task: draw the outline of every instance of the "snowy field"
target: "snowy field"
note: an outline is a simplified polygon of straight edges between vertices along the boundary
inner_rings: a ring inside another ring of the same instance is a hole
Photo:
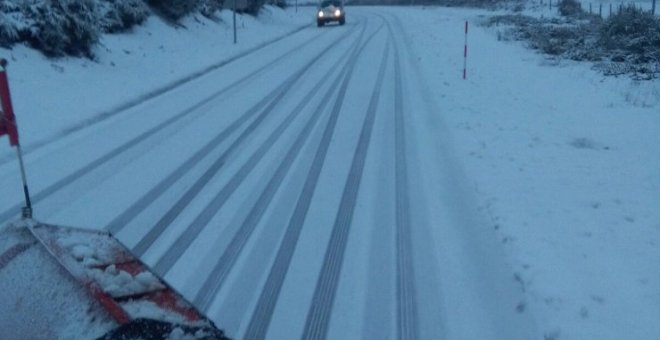
[[[459,233],[464,243],[431,250],[436,256],[466,256],[447,262],[492,263],[481,256],[504,253],[503,262],[510,273],[480,268],[488,273],[475,276],[501,275],[513,281],[522,298],[505,307],[525,316],[537,339],[657,339],[660,329],[660,209],[660,81],[635,82],[626,77],[605,77],[591,69],[591,64],[552,60],[524,48],[520,43],[497,41],[497,32],[477,25],[484,17],[498,13],[479,10],[436,8],[347,8],[347,27],[336,27],[349,33],[353,23],[371,23],[375,29],[380,17],[395,17],[404,24],[400,37],[415,68],[406,69],[410,78],[416,71],[426,83],[409,97],[427,99],[433,109],[423,114],[408,113],[417,154],[411,156],[419,167],[420,183],[432,183],[420,189],[428,204],[425,213],[433,226],[433,221],[457,221],[446,235],[432,228],[430,235],[436,240]],[[48,60],[24,46],[0,50],[0,56],[9,60],[9,76],[21,141],[26,153],[28,176],[36,193],[68,172],[62,164],[52,169],[36,168],[52,152],[65,150],[76,135],[118,119],[123,111],[134,103],[159,94],[174,106],[185,106],[187,91],[165,91],[209,69],[223,71],[223,63],[274,40],[301,30],[316,30],[312,8],[299,7],[298,11],[268,8],[257,18],[239,17],[238,45],[232,45],[231,16],[224,11],[220,24],[197,17],[184,20],[185,29],[175,29],[153,18],[129,35],[104,36],[95,61],[80,59]],[[127,203],[110,200],[139,193],[150,181],[136,178],[124,192],[108,197],[84,196],[84,200],[35,204],[35,218],[45,222],[101,228]],[[14,154],[4,137],[0,139],[0,224],[16,217],[17,211],[6,212],[23,199]],[[486,332],[460,330],[471,325],[469,309],[441,311],[440,327],[449,338],[464,339]],[[443,292],[462,285],[476,289],[476,297],[493,293],[490,282],[462,282],[449,271],[439,274]],[[245,321],[223,315],[214,308],[210,314],[234,338],[246,330]],[[356,337],[381,333],[350,321],[343,335]],[[469,21],[467,80],[463,79],[464,24]],[[436,301],[423,301],[424,305],[460,304],[460,297],[442,296]],[[111,142],[99,129],[98,148],[108,149]],[[380,61],[364,67],[375,79]],[[237,304],[221,290],[222,307]],[[480,226],[472,241],[471,230],[460,230],[464,224]],[[357,264],[347,268],[358,277],[366,269]],[[189,286],[185,279],[169,273],[167,279]],[[286,326],[287,313],[275,316],[273,321]],[[153,157],[153,162],[169,168],[168,159]],[[377,186],[375,177],[366,177],[366,185]],[[341,296],[338,303],[349,304],[350,296]],[[93,153],[96,144],[89,148],[70,148]],[[256,101],[243,92],[236,98]],[[135,244],[126,232],[122,241]],[[497,245],[492,249],[474,249],[483,245]],[[420,103],[410,103],[411,107],[423,111]],[[440,193],[433,190],[439,187],[453,189]],[[507,320],[494,315],[478,317]],[[231,68],[228,77],[241,72]],[[266,180],[254,179],[256,187]],[[364,213],[357,218],[373,218]],[[173,146],[172,153],[183,152]],[[192,269],[179,268],[183,274]]]
[[[465,167],[466,176],[472,183],[476,197],[513,261],[516,275],[528,298],[526,307],[532,309],[546,339],[654,339],[660,331],[655,320],[660,313],[657,264],[660,257],[660,218],[656,208],[660,199],[660,154],[657,148],[660,124],[660,82],[633,82],[625,78],[609,78],[592,71],[589,64],[550,60],[522,48],[516,43],[497,42],[494,33],[475,29],[469,37],[468,82],[459,80],[460,60],[445,50],[460,50],[460,35],[436,34],[427,37],[420,24],[414,38],[432,88],[436,89],[444,123],[454,137],[452,145]],[[483,12],[435,10],[435,15],[426,18],[426,23],[455,22],[461,17],[473,20]],[[424,44],[446,48],[423,49]]]

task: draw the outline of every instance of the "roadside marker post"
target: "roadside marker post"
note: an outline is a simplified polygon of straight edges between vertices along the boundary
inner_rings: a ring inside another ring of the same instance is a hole
[[[236,0],[233,0],[233,12],[232,16],[233,20],[233,44],[235,45],[237,42],[237,37],[236,18]]]
[[[465,21],[465,36],[464,51],[464,55],[463,74],[463,78],[464,80],[466,79],[466,75],[467,57],[467,49],[468,29],[468,21]]]
[[[18,132],[12,105],[6,69],[7,63],[6,59],[0,59],[0,102],[1,106],[0,117],[0,136],[6,133],[9,137],[10,146],[15,146],[19,163],[22,182],[26,205],[22,210],[22,218],[32,218],[32,208],[27,181],[22,152],[18,136]]]

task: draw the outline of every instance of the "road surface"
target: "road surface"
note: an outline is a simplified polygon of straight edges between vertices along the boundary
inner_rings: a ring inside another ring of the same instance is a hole
[[[313,25],[147,101],[67,135],[59,141],[31,151],[28,159],[36,218],[44,222],[108,229],[234,338],[257,339],[530,339],[534,328],[524,308],[522,287],[517,283],[487,225],[482,224],[459,166],[447,146],[437,147],[444,128],[429,123],[429,117],[442,114],[433,90],[424,85],[424,72],[416,62],[407,39],[406,26],[416,24],[402,20],[395,9],[349,8],[346,25],[318,28]],[[17,201],[0,209],[1,223],[16,217],[22,203]]]

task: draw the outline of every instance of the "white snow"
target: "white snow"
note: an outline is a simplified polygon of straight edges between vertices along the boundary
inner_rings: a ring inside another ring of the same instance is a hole
[[[438,117],[428,117],[428,125],[444,125],[454,138],[440,137],[440,150],[453,150],[462,163],[481,211],[490,217],[490,226],[495,229],[514,266],[515,274],[528,298],[520,307],[532,309],[546,339],[654,339],[660,332],[660,324],[654,321],[660,315],[659,272],[655,269],[660,258],[660,217],[657,207],[660,200],[660,154],[657,147],[660,136],[660,81],[636,82],[624,77],[605,77],[591,70],[589,64],[553,60],[522,48],[519,43],[498,42],[495,32],[476,27],[476,12],[464,10],[437,10],[426,18],[411,13],[407,21],[423,21],[427,26],[441,25],[429,34],[424,24],[414,26],[411,38],[427,76],[440,111]],[[468,80],[460,80],[460,55],[463,42],[459,26],[463,17],[473,23],[468,39]]]
[[[497,30],[480,27],[477,22],[494,12],[469,9],[409,7],[377,10],[396,14],[405,25],[411,53],[427,83],[423,88],[435,114],[415,116],[418,151],[416,158],[421,178],[443,181],[433,176],[439,172],[459,181],[449,184],[464,201],[473,202],[475,210],[451,211],[457,221],[479,221],[498,238],[467,240],[465,245],[449,245],[443,251],[430,244],[442,244],[442,233],[429,234],[426,246],[440,256],[452,249],[479,262],[479,256],[504,253],[525,298],[512,308],[530,314],[538,326],[540,339],[656,339],[660,333],[660,208],[660,82],[601,76],[587,63],[553,60],[524,48],[521,43],[497,41]],[[67,128],[92,120],[200,71],[304,25],[312,25],[311,8],[281,10],[270,7],[256,19],[239,15],[239,45],[232,45],[230,14],[223,12],[220,24],[198,17],[185,19],[186,29],[175,29],[153,18],[130,34],[104,37],[96,52],[98,61],[65,58],[51,61],[23,46],[0,50],[0,56],[9,60],[9,75],[22,145],[28,150],[32,144],[55,137]],[[107,209],[83,211],[63,201],[42,208],[58,219],[57,213],[89,223],[80,227],[102,227],[111,217],[108,212],[126,205],[104,196]],[[23,199],[14,161],[0,165],[0,206],[9,207]],[[66,173],[66,164],[47,169],[27,168],[29,180],[41,188]],[[124,284],[152,285],[153,277],[128,277],[110,267],[103,272]],[[464,20],[471,22],[468,40],[467,80],[462,80]],[[443,205],[453,197],[437,197],[437,184],[423,189],[430,206]],[[127,195],[148,189],[155,179],[136,179],[123,191]],[[98,145],[90,145],[89,154],[113,144],[100,127]],[[65,146],[54,143],[27,156],[28,162]],[[15,156],[3,136],[0,140],[0,161]],[[348,8],[363,20],[370,17],[371,8]],[[90,258],[92,249],[73,247],[75,257]],[[184,106],[187,93],[174,93],[182,98],[170,98],[168,104]],[[135,306],[131,313],[143,315],[156,312],[144,306]],[[149,161],[170,169],[169,161],[154,156]],[[466,296],[446,296],[446,300],[475,299],[465,287]],[[169,273],[172,282],[190,282],[190,278]],[[466,287],[487,288],[492,282],[470,282]],[[310,244],[300,246],[310,254],[324,251]],[[365,271],[357,262],[348,268],[358,276]],[[483,238],[486,234],[455,230],[459,234]],[[422,212],[438,220],[445,211]],[[0,285],[11,273],[0,267]],[[311,294],[308,286],[291,299]],[[353,297],[345,296],[337,300],[349,305]],[[243,92],[236,100],[255,100]],[[186,151],[172,144],[172,153]],[[2,289],[4,296],[21,293]],[[474,245],[486,245],[488,249],[470,249]],[[253,186],[261,186],[263,179],[255,179]],[[127,123],[125,134],[135,133]],[[379,182],[370,176],[366,185]],[[497,276],[497,268],[484,275]],[[126,243],[137,242],[126,235]],[[294,316],[278,316],[288,321]],[[319,211],[315,215],[335,213]]]
[[[95,257],[94,251],[89,246],[82,244],[77,244],[70,248],[71,254],[76,260],[80,261],[83,265],[88,267],[101,264]]]
[[[208,334],[202,330],[199,330],[193,334],[187,333],[183,330],[180,328],[174,328],[172,331],[165,340],[189,340],[204,339],[204,338],[209,336],[209,334]]]
[[[66,254],[70,254],[82,267],[83,275],[99,285],[103,291],[114,297],[122,297],[161,289],[165,287],[156,276],[149,272],[145,271],[133,275],[126,271],[117,268],[116,262],[121,262],[125,259],[119,258],[113,258],[112,254],[122,254],[116,250],[118,245],[103,244],[104,237],[85,239],[83,235],[76,235],[78,240],[72,244],[70,235],[65,235],[59,241],[63,243],[63,248]],[[111,240],[107,237],[106,241]]]
[[[80,284],[69,275],[44,248],[37,246],[35,240],[24,227],[24,223],[16,226],[8,225],[0,228],[0,255],[16,244],[30,243],[34,244],[0,269],[0,329],[1,339],[56,339],[69,340],[98,338],[116,326],[116,322],[103,312],[100,306],[90,301],[85,291],[80,289]]]
[[[132,318],[150,318],[163,321],[175,323],[186,323],[184,317],[180,314],[161,308],[153,302],[147,301],[130,301],[122,305],[122,306]]]
[[[114,297],[130,296],[139,293],[165,288],[153,274],[146,272],[142,272],[134,276],[125,271],[119,270],[114,265],[110,265],[103,270],[99,269],[92,269],[88,272],[95,282],[98,282],[102,289]]]

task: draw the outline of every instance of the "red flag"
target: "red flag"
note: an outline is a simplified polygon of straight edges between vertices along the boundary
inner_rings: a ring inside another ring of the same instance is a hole
[[[5,59],[0,59],[0,102],[2,111],[0,111],[0,137],[4,134],[8,134],[11,147],[19,144],[18,133],[12,106],[6,70],[5,69],[7,62]]]

